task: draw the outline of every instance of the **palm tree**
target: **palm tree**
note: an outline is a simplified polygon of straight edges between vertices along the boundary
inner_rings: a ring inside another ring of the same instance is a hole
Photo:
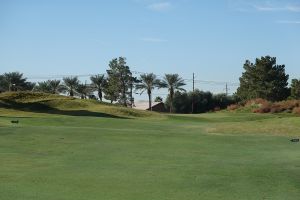
[[[38,82],[38,83],[34,88],[35,91],[43,92],[48,93],[57,94],[63,91],[63,88],[61,84],[60,85],[60,80],[46,80],[48,81]]]
[[[160,80],[156,78],[156,75],[152,73],[148,74],[143,74],[140,76],[141,82],[142,83],[137,84],[136,87],[137,90],[141,90],[141,94],[145,91],[147,91],[149,102],[149,110],[152,111],[152,91],[154,88],[159,86]]]
[[[36,86],[34,87],[34,91],[49,93],[51,92],[51,90],[49,86],[48,81],[44,81],[42,82],[38,82]]]
[[[62,92],[63,89],[61,84],[59,83],[62,81],[58,80],[48,80],[48,84],[50,89],[50,92],[53,94],[57,94],[61,92]]]
[[[79,82],[78,77],[64,77],[63,79],[65,88],[65,92],[66,90],[69,94],[69,95],[73,97],[74,96],[74,92],[75,92],[79,84]]]
[[[173,106],[173,100],[175,91],[184,91],[186,90],[181,87],[187,84],[184,83],[184,80],[177,74],[165,74],[165,75],[159,87],[162,88],[168,88],[170,100],[170,112],[172,112]]]
[[[78,84],[77,88],[76,89],[77,93],[79,94],[81,99],[86,99],[86,97],[90,92],[90,88],[85,84]]]
[[[27,79],[23,77],[23,74],[18,72],[9,72],[11,73],[7,73],[3,74],[1,82],[2,86],[2,88],[6,90],[7,91],[27,90],[32,90],[34,86],[34,84],[26,81]]]
[[[92,88],[98,92],[98,96],[101,102],[102,100],[102,92],[106,85],[106,80],[104,76],[105,75],[94,75],[96,76],[91,76],[90,79],[92,82]]]

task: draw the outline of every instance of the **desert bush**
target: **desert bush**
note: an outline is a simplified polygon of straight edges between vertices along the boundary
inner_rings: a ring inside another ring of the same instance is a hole
[[[300,115],[300,107],[296,107],[292,109],[294,110],[292,112],[295,114]]]
[[[286,112],[290,113],[292,112],[294,108],[299,107],[299,101],[295,100],[289,100],[285,101],[282,101],[273,103],[271,106],[271,111],[269,112],[275,113]]]
[[[291,110],[296,107],[299,107],[300,101],[298,100],[286,100],[288,101],[283,101],[275,103],[275,104],[279,105],[282,109],[287,110],[289,110],[287,109]]]
[[[227,110],[231,111],[236,110],[241,107],[237,104],[232,104],[228,106],[227,109]]]
[[[298,100],[292,99],[283,101],[275,102],[268,101],[264,99],[260,98],[255,99],[249,100],[245,102],[241,102],[233,104],[227,106],[227,110],[230,111],[246,112],[261,113],[298,113],[300,108],[300,100]]]
[[[269,103],[265,103],[261,105],[260,106],[260,107],[253,110],[254,113],[269,113],[271,110],[271,104]]]
[[[271,104],[270,107],[270,112],[273,113],[279,113],[284,111],[285,109],[279,104]]]
[[[213,111],[216,112],[221,110],[221,108],[217,106],[217,107],[214,108]]]
[[[261,98],[255,98],[257,99],[252,99],[247,101],[245,104],[245,106],[251,106],[256,105],[260,106],[264,105],[269,104],[269,101],[266,100]]]
[[[249,101],[247,105],[253,105],[255,103],[260,102],[260,104],[256,104],[260,106],[259,107],[254,109],[253,110],[254,113],[279,113],[283,112],[292,113],[294,109],[296,110],[298,109],[295,109],[300,107],[300,101],[298,100],[288,100],[284,101],[276,102],[273,103],[261,100],[255,101],[257,100],[252,100],[252,101]],[[251,102],[253,103],[251,104],[250,102]]]

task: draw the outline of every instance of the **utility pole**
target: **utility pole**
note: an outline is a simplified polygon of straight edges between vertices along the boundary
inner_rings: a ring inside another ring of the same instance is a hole
[[[194,112],[194,84],[195,80],[194,82],[195,77],[193,72],[193,87],[192,100],[192,115]]]
[[[193,93],[194,91],[194,87],[195,79],[194,72],[193,74]]]
[[[130,104],[131,108],[133,108],[133,82],[132,73],[130,73],[130,102],[131,106]]]

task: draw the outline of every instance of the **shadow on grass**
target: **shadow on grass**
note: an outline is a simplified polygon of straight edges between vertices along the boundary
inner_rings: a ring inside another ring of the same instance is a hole
[[[92,117],[113,118],[124,119],[128,119],[130,118],[122,117],[105,113],[89,111],[87,110],[60,110],[49,106],[40,102],[28,103],[15,102],[15,101],[5,99],[5,100],[0,101],[0,107],[8,108],[27,112],[41,113],[52,114],[62,115],[75,116],[87,116]]]
[[[17,116],[13,117],[9,116],[2,116],[1,114],[0,118],[5,118],[12,119],[16,118],[23,119],[30,118],[34,118],[32,117]],[[1,107],[1,103],[0,105]]]

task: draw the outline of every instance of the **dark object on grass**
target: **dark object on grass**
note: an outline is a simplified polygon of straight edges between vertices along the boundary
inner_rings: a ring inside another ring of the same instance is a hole
[[[12,120],[11,123],[15,123],[18,124],[19,122],[19,120]]]
[[[289,141],[294,142],[299,142],[299,139],[292,139]]]

